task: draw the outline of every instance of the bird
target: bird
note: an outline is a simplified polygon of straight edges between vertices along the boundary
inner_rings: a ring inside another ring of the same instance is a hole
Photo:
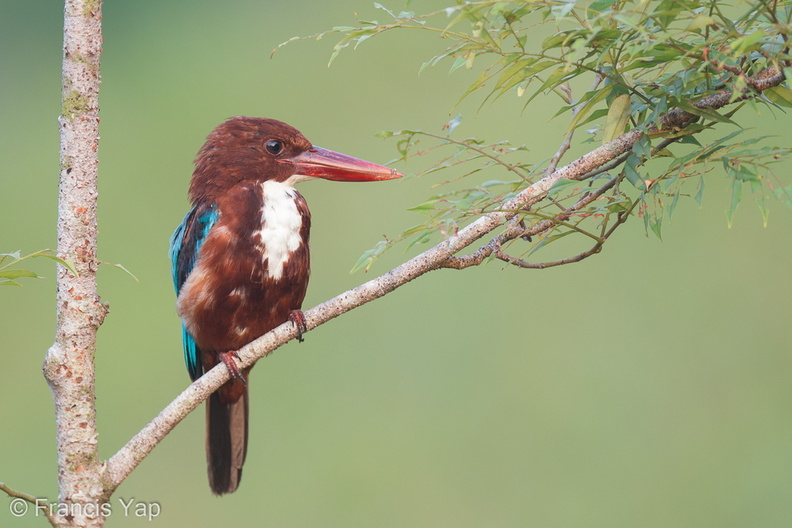
[[[184,357],[190,378],[194,381],[219,363],[224,363],[230,372],[230,379],[208,398],[206,406],[206,457],[210,489],[216,495],[234,492],[239,485],[247,451],[249,403],[248,386],[250,367],[240,370],[236,364],[238,349],[288,320],[296,326],[300,341],[306,328],[301,306],[305,296],[310,273],[309,238],[311,215],[305,199],[294,187],[296,183],[319,178],[334,181],[374,181],[395,179],[404,175],[393,169],[316,146],[294,127],[272,118],[235,116],[218,125],[209,135],[197,154],[188,193],[192,207],[172,235],[170,242],[173,281],[177,296],[177,310],[182,322]]]

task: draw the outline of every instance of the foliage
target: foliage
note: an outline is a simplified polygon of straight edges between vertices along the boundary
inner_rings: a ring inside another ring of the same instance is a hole
[[[69,269],[72,273],[76,274],[73,265],[69,262],[56,256],[55,251],[47,249],[30,254],[22,256],[20,251],[0,254],[0,286],[8,285],[21,286],[17,279],[22,278],[44,278],[32,271],[27,269],[19,269],[18,264],[26,260],[36,258],[44,258],[51,259]]]
[[[567,139],[553,158],[527,163],[524,148],[504,142],[490,143],[476,138],[452,139],[459,117],[447,124],[445,136],[412,129],[381,134],[396,139],[400,160],[436,153],[440,159],[418,174],[453,172],[451,181],[466,180],[469,186],[435,195],[412,209],[425,216],[424,222],[404,231],[396,240],[385,241],[362,256],[355,268],[368,268],[379,254],[398,240],[408,240],[408,247],[451,234],[470,219],[498,208],[512,196],[542,176],[552,173],[578,130],[587,131],[580,143],[607,143],[634,129],[644,132],[628,154],[574,181],[557,182],[543,202],[519,213],[526,228],[554,219],[546,229],[536,232],[523,256],[574,233],[595,239],[600,245],[625,214],[642,218],[648,231],[660,236],[664,218],[672,214],[680,197],[691,196],[700,204],[705,190],[704,179],[714,173],[725,173],[733,193],[727,214],[730,225],[747,188],[751,193],[766,223],[769,198],[792,206],[792,185],[773,171],[773,164],[791,153],[791,148],[773,146],[774,137],[753,137],[739,126],[737,110],[763,105],[785,112],[792,104],[792,91],[782,83],[791,71],[788,40],[792,29],[792,5],[786,2],[750,0],[731,4],[715,0],[593,0],[530,1],[526,2],[481,1],[465,2],[423,16],[405,11],[397,13],[375,3],[390,19],[387,23],[359,20],[355,26],[337,27],[315,36],[340,35],[330,62],[344,49],[391,30],[427,31],[450,43],[444,51],[428,59],[420,69],[447,63],[451,72],[463,68],[479,70],[477,78],[461,95],[458,102],[477,93],[483,105],[509,95],[520,99],[522,110],[550,95],[560,98],[556,117],[568,117]],[[569,208],[607,185],[606,191],[569,213]],[[532,44],[536,35],[545,35],[539,47]],[[497,180],[487,175],[499,167],[499,175]],[[471,176],[486,173],[485,177],[475,181]],[[766,82],[775,73],[776,82]]]
[[[24,278],[45,278],[28,269],[21,269],[17,267],[21,262],[29,259],[40,258],[44,258],[52,260],[68,269],[74,276],[78,275],[73,263],[70,259],[64,259],[57,256],[55,250],[46,249],[22,256],[20,251],[16,251],[12,253],[0,253],[0,286],[8,285],[17,286],[23,286],[15,279]],[[138,282],[137,277],[122,264],[97,261],[98,262],[121,270]]]

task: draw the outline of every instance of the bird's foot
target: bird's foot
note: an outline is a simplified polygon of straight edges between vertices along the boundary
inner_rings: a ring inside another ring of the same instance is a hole
[[[241,381],[246,386],[247,382],[235,361],[240,359],[237,351],[229,351],[227,352],[219,353],[219,358],[227,368],[230,374],[232,380],[236,379]]]
[[[299,342],[304,342],[303,334],[308,331],[306,320],[304,315],[301,310],[292,310],[289,315],[289,319],[296,328],[298,333],[297,338]]]

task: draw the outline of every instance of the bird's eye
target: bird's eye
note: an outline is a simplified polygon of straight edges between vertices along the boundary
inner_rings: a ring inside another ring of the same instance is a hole
[[[273,139],[266,142],[265,147],[268,152],[273,155],[279,155],[283,150],[283,145],[281,141]]]

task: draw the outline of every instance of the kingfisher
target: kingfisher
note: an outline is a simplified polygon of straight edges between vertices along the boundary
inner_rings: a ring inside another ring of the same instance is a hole
[[[239,369],[236,363],[238,349],[283,323],[290,321],[297,327],[299,340],[306,329],[301,307],[306,291],[310,272],[309,247],[310,213],[304,198],[294,187],[296,183],[317,178],[335,181],[375,181],[399,178],[403,175],[393,169],[315,146],[291,125],[273,119],[236,116],[215,127],[197,154],[188,193],[192,207],[171,237],[170,254],[179,315],[181,319],[185,363],[193,381],[222,361],[231,373],[230,380],[209,397],[206,407],[206,456],[210,489],[217,495],[233,492],[238,487],[247,450],[249,405],[248,384],[250,368]]]

